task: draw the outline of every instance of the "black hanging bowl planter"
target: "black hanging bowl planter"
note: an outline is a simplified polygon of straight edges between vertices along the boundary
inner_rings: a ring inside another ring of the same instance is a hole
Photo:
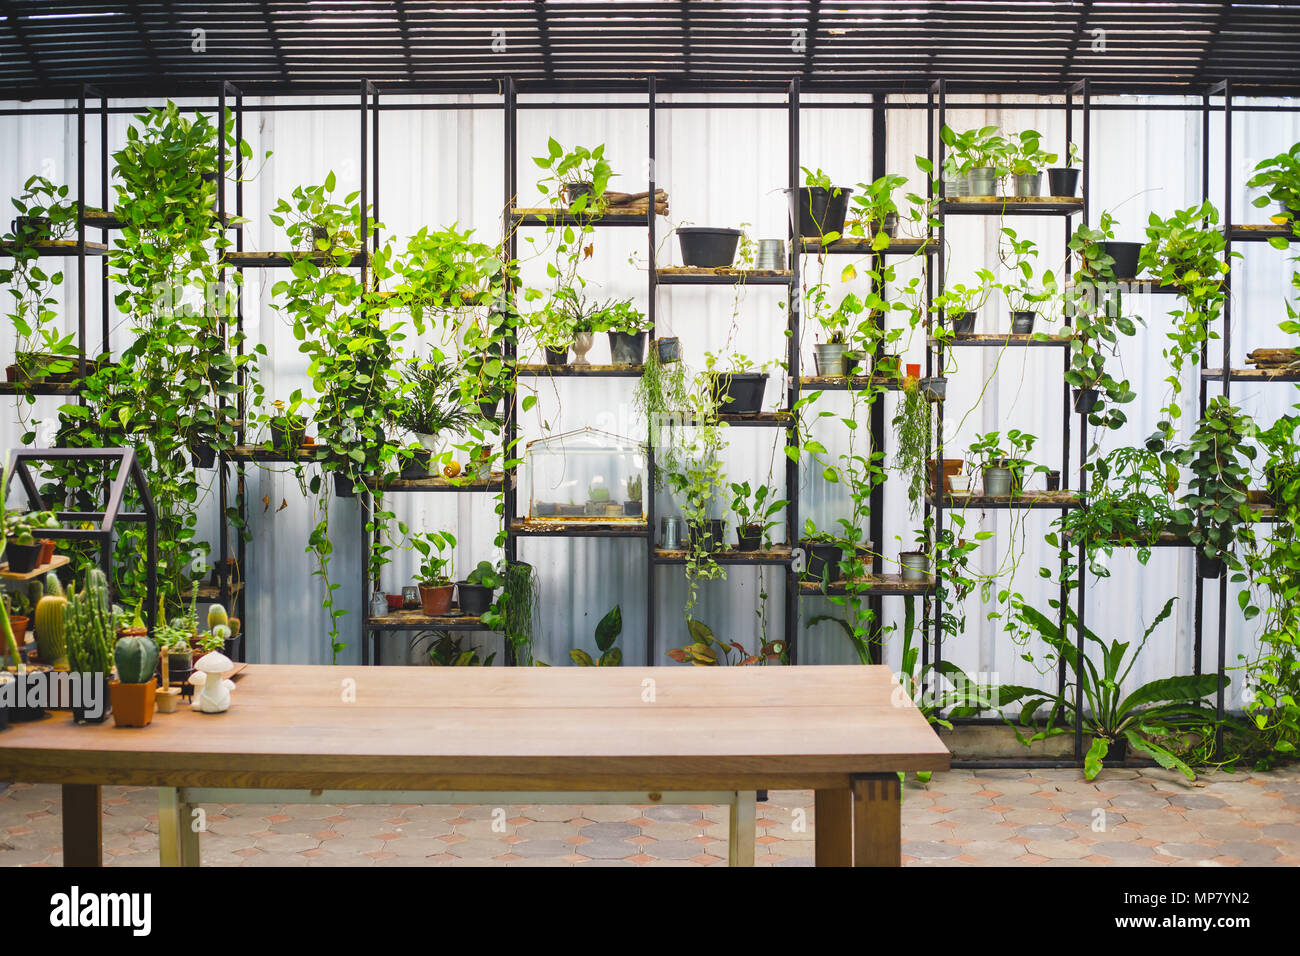
[[[720,414],[757,414],[761,408],[768,377],[768,373],[716,373],[711,382],[711,393]]]
[[[646,332],[631,333],[611,331],[608,334],[610,345],[612,363],[616,365],[624,365],[637,366],[643,364],[645,351]]]
[[[1073,407],[1077,413],[1090,414],[1099,402],[1100,395],[1098,389],[1092,388],[1075,388],[1073,392]]]
[[[457,583],[457,591],[460,609],[468,616],[479,617],[491,606],[494,589],[479,585],[474,585],[463,581]]]
[[[740,230],[728,228],[698,227],[678,227],[677,232],[684,265],[690,267],[715,268],[729,268],[733,263],[736,250],[741,234]]]
[[[1053,197],[1074,197],[1077,191],[1080,172],[1077,168],[1054,168],[1048,169],[1049,194]]]
[[[819,187],[801,187],[797,191],[785,190],[790,203],[791,224],[801,237],[816,238],[829,233],[842,233],[849,195],[853,192],[851,188],[837,187],[830,189]]]
[[[1121,280],[1131,280],[1136,278],[1139,265],[1138,260],[1143,244],[1138,242],[1122,241],[1106,241],[1101,244],[1106,254],[1114,260],[1112,270],[1115,278]]]

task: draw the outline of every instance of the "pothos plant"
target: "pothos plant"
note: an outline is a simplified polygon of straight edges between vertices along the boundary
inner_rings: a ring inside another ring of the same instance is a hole
[[[52,294],[64,281],[63,271],[48,272],[42,267],[40,243],[65,240],[76,228],[77,205],[67,201],[68,186],[58,186],[42,176],[32,176],[25,182],[22,194],[11,200],[16,213],[13,230],[4,238],[11,263],[0,269],[0,284],[5,285],[12,300],[9,318],[15,334],[15,364],[19,372],[18,381],[36,382],[50,375],[70,372],[77,368],[78,351],[73,333],[62,334],[57,327],[59,299]],[[23,404],[33,403],[36,397],[26,392]],[[35,435],[27,434],[22,441],[30,444]]]
[[[113,155],[117,199],[115,214],[122,226],[109,257],[119,311],[126,315],[132,337],[115,364],[105,364],[83,383],[80,403],[61,407],[60,442],[73,447],[133,446],[147,477],[158,514],[158,567],[163,604],[179,601],[205,563],[208,546],[194,537],[203,490],[187,456],[194,443],[205,442],[220,450],[233,447],[236,433],[233,410],[240,401],[242,380],[265,351],[261,346],[245,351],[243,336],[225,326],[240,284],[239,274],[222,270],[220,256],[231,244],[216,215],[218,168],[218,136],[226,139],[228,167],[252,152],[246,143],[236,142],[229,113],[217,124],[201,113],[189,118],[174,103],[136,115],[123,147]],[[115,571],[118,594],[140,596],[145,572],[141,532],[131,529],[120,536]],[[238,529],[238,516],[228,515]]]
[[[690,530],[685,566],[688,594],[684,612],[689,622],[697,601],[700,581],[725,578],[725,570],[714,561],[709,551],[707,537],[703,532],[725,488],[725,477],[720,453],[725,445],[708,374],[702,372],[696,379],[688,395],[684,415],[672,437],[678,451],[672,467],[667,470],[666,480],[670,489],[680,506],[685,525]]]
[[[307,372],[317,396],[316,423],[320,441],[330,452],[319,462],[325,474],[332,474],[341,490],[364,494],[367,475],[382,479],[398,471],[402,445],[386,437],[381,426],[401,414],[404,399],[397,371],[405,329],[386,315],[397,301],[380,291],[379,284],[393,276],[388,244],[369,251],[367,283],[351,268],[355,246],[344,237],[372,236],[380,225],[359,205],[357,192],[346,195],[340,204],[333,197],[336,181],[332,172],[320,186],[297,187],[288,199],[280,199],[269,218],[286,230],[290,242],[305,253],[292,258],[289,278],[274,284],[272,305],[285,316],[308,364]],[[324,606],[329,617],[332,661],[347,645],[339,640],[338,621],[348,613],[333,602],[338,585],[330,581],[329,494],[322,494],[320,471],[306,479],[300,464],[293,467],[305,493],[317,498],[317,523],[309,538],[308,551],[314,554],[325,591]],[[393,515],[376,507],[366,526],[371,534],[386,527]],[[368,554],[372,578],[376,580],[388,553],[386,544]]]

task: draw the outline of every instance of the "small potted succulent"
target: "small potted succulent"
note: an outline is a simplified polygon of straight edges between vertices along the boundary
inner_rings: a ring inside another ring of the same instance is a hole
[[[460,610],[465,614],[472,617],[480,617],[491,606],[495,591],[504,584],[504,576],[489,561],[480,561],[475,569],[471,571],[465,580],[457,583]]]
[[[125,727],[147,727],[151,722],[155,712],[157,684],[155,676],[158,662],[158,647],[146,632],[137,607],[132,624],[120,631],[113,653],[118,679],[109,683],[109,691],[115,725]]]
[[[627,499],[623,504],[623,516],[638,518],[643,515],[643,481],[639,475],[628,479],[627,484]]]
[[[446,616],[450,608],[454,586],[448,573],[450,559],[442,556],[443,551],[456,547],[456,538],[446,531],[417,534],[411,540],[411,544],[421,557],[417,580],[423,612],[430,617]]]
[[[5,529],[7,539],[5,554],[9,564],[9,571],[16,573],[29,573],[37,567],[44,546],[37,534],[42,530],[59,528],[59,522],[51,511],[40,511],[6,516]]]

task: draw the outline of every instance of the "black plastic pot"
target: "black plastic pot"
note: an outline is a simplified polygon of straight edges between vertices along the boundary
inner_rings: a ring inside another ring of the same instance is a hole
[[[94,717],[88,717],[85,698],[80,706],[71,706],[70,708],[74,722],[79,723],[102,723],[111,716],[111,708],[108,675],[101,673],[89,674],[90,682],[94,684],[93,692],[100,709],[99,715]],[[79,675],[84,679],[85,675]]]
[[[464,582],[457,582],[457,591],[460,609],[468,616],[479,617],[491,606],[494,589],[479,585],[475,585]]]
[[[305,438],[307,424],[304,420],[301,425],[289,427],[284,420],[272,420],[269,425],[271,443],[276,450],[295,450],[301,447]]]
[[[192,441],[189,449],[193,467],[197,469],[210,469],[215,467],[216,455],[215,449],[210,442],[202,441]]]
[[[494,419],[501,398],[496,398],[483,400],[478,403],[481,415],[485,419]]]
[[[1106,241],[1101,244],[1104,252],[1114,260],[1112,268],[1115,278],[1123,280],[1136,278],[1138,270],[1138,260],[1143,244],[1138,242],[1120,241]]]
[[[584,196],[589,197],[588,206],[589,210],[591,206],[590,198],[594,196],[594,185],[591,183],[572,183],[563,185],[562,190],[565,201],[568,205],[572,205],[580,198]]]
[[[666,364],[681,361],[680,340],[676,337],[664,337],[655,340],[659,360],[661,364]]]
[[[417,479],[424,478],[429,475],[432,462],[432,452],[426,449],[413,449],[411,456],[402,466],[400,474],[403,479]]]
[[[547,347],[544,349],[546,364],[550,366],[562,366],[567,363],[568,349],[554,349]]]
[[[50,218],[42,216],[30,216],[23,215],[14,218],[11,223],[12,232],[19,241],[48,241],[51,237],[52,227]]]
[[[346,475],[335,473],[333,476],[333,483],[336,496],[342,498],[354,498],[356,493],[351,478]]]
[[[762,525],[754,524],[737,527],[738,550],[751,552],[760,550],[762,544],[763,530]]]
[[[626,500],[623,505],[624,512],[624,516],[631,517],[640,517],[643,513],[643,509],[642,500]]]
[[[641,365],[644,361],[646,332],[629,333],[610,331],[608,334],[610,345],[612,363],[618,365]]]
[[[1201,552],[1197,558],[1197,564],[1198,574],[1205,579],[1215,579],[1223,577],[1226,566],[1223,558],[1208,558]]]
[[[1012,311],[1011,316],[1012,334],[1021,335],[1032,334],[1036,315],[1034,311]]]
[[[785,189],[790,205],[791,224],[801,237],[817,238],[828,233],[840,233],[843,229],[848,200],[853,189],[840,187],[829,190],[823,187],[803,187],[795,191]]]
[[[1073,407],[1076,412],[1087,414],[1092,412],[1099,400],[1099,390],[1092,388],[1075,388],[1073,392]]]
[[[1047,170],[1050,195],[1054,197],[1074,197],[1077,191],[1080,171],[1074,168],[1052,168]]]
[[[732,266],[741,233],[739,229],[704,227],[688,227],[684,226],[677,229],[683,264],[690,267],[725,268]]]
[[[961,335],[973,333],[978,312],[970,311],[954,314],[950,319],[953,332]]]
[[[40,544],[25,545],[16,543],[13,539],[8,539],[5,555],[8,561],[10,572],[19,573],[26,573],[32,571],[37,565],[41,548]]]
[[[192,649],[186,663],[182,664],[177,656],[169,655],[168,673],[169,685],[181,687],[193,672],[193,661],[200,655]],[[160,687],[163,687],[162,681],[161,660],[155,673]]]
[[[243,634],[241,633],[227,639],[223,642],[223,647],[222,652],[226,656],[233,662],[242,661],[243,657],[240,651]]]
[[[1048,491],[1056,491],[1060,490],[1061,472],[1053,470],[1048,472],[1046,479],[1046,487]]]
[[[768,377],[768,373],[719,373],[714,376],[711,383],[711,390],[714,402],[718,405],[719,412],[725,414],[753,414],[760,411]]]
[[[7,712],[9,722],[27,722],[43,719],[46,715],[45,708],[38,706],[18,706],[17,701],[31,699],[38,693],[48,692],[49,688],[48,680],[53,669],[47,665],[38,665],[28,664],[25,675],[16,675],[11,667],[9,672],[15,682],[26,682],[26,687],[15,686],[14,690],[13,705],[3,707]],[[35,686],[39,683],[45,683],[44,692]],[[107,696],[104,701],[107,705]]]
[[[725,549],[725,521],[721,519],[707,519],[689,526],[689,530],[692,547],[709,552],[717,552]]]
[[[806,579],[815,580],[825,579],[833,581],[838,578],[840,571],[840,563],[843,558],[843,550],[839,545],[802,538],[799,543],[807,556],[807,564],[802,576]]]

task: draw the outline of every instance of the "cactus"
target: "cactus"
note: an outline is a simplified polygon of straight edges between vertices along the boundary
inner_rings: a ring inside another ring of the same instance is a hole
[[[43,595],[35,604],[34,617],[39,658],[59,670],[69,667],[65,636],[65,616],[68,602],[56,574],[51,572],[46,575]]]
[[[118,640],[113,653],[119,680],[127,684],[145,684],[153,679],[158,661],[158,652],[156,644],[146,636],[128,636]]]
[[[209,608],[207,618],[208,629],[211,630],[218,626],[228,626],[229,622],[227,612],[223,605],[214,602]]]
[[[107,579],[100,569],[90,569],[87,574],[81,591],[69,590],[64,619],[66,647],[72,669],[79,672],[100,673],[107,674],[112,669],[113,661],[112,649],[116,623],[112,606],[109,600]]]

